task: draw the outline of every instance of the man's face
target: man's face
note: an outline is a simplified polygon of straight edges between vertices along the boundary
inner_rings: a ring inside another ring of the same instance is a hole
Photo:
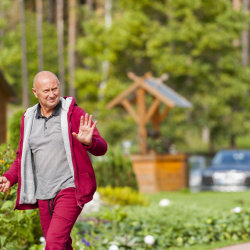
[[[59,102],[60,100],[59,84],[57,79],[52,75],[43,75],[45,76],[41,76],[36,79],[34,88],[32,90],[34,94],[38,100],[42,108],[49,109],[54,109]]]

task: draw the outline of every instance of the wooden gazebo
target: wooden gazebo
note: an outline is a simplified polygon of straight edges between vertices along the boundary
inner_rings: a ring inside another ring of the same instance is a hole
[[[128,77],[135,82],[123,92],[108,103],[107,107],[110,109],[118,105],[122,105],[133,118],[138,126],[140,155],[132,155],[133,167],[137,180],[140,192],[153,193],[162,190],[178,190],[182,188],[188,187],[188,166],[186,160],[186,156],[183,154],[167,155],[147,154],[147,134],[146,125],[148,122],[152,122],[155,131],[159,133],[159,126],[171,109],[175,107],[191,108],[192,104],[162,82],[168,78],[167,74],[159,78],[154,78],[150,72],[141,77],[137,76],[133,73],[128,73]],[[153,97],[152,101],[148,106],[146,101],[150,98],[146,98],[147,94]],[[162,102],[165,106],[164,110],[160,113],[160,105]]]
[[[164,75],[160,78],[154,78],[151,73],[147,73],[141,77],[136,76],[135,74],[130,72],[128,75],[129,78],[135,82],[123,92],[108,103],[107,107],[110,109],[119,104],[121,104],[133,118],[139,127],[138,131],[139,135],[139,143],[140,153],[144,155],[147,154],[147,134],[146,125],[148,122],[152,122],[155,131],[159,132],[159,126],[166,116],[171,109],[176,106],[188,108],[192,106],[190,102],[163,83],[163,81],[167,79],[168,75]],[[146,102],[146,95],[147,93],[153,97],[154,99],[148,108]],[[161,114],[159,109],[161,101],[165,105],[165,109]],[[134,95],[136,96],[136,108],[133,107],[132,102],[134,102],[134,98],[129,98]]]
[[[7,128],[7,106],[8,102],[16,102],[17,100],[16,94],[15,93],[11,86],[9,85],[4,76],[1,70],[0,71],[0,114],[0,144],[6,142]]]

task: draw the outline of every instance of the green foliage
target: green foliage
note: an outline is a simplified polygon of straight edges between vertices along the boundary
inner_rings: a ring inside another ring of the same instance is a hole
[[[148,201],[140,194],[136,191],[129,187],[117,187],[113,188],[110,186],[106,186],[108,187],[102,187],[98,188],[98,192],[100,193],[101,199],[103,201],[108,203],[109,204],[115,205],[117,204],[122,206],[133,205],[139,205],[144,206],[148,205]]]
[[[86,71],[95,72],[97,76],[105,75],[101,66],[103,61],[109,61],[108,77],[105,76],[106,88],[101,90],[100,81],[95,78],[94,86],[97,91],[95,99],[88,98],[78,95],[78,99],[94,109],[98,109],[101,121],[105,121],[108,115],[111,121],[124,121],[124,127],[116,136],[116,142],[123,139],[124,131],[128,125],[135,126],[133,120],[125,121],[123,112],[118,110],[107,113],[104,108],[106,103],[131,84],[126,75],[131,70],[140,76],[147,71],[152,71],[156,77],[166,72],[170,75],[166,84],[191,101],[193,105],[193,109],[187,111],[181,110],[163,123],[161,127],[169,127],[163,131],[161,141],[166,144],[170,141],[176,143],[182,136],[182,140],[187,130],[196,130],[205,127],[209,128],[212,141],[217,142],[225,137],[229,141],[229,137],[236,136],[249,132],[249,112],[250,102],[247,96],[250,91],[248,81],[248,68],[241,65],[241,47],[234,45],[233,41],[240,40],[242,31],[249,22],[249,15],[240,11],[235,12],[230,1],[226,0],[218,1],[208,1],[196,0],[191,3],[185,0],[165,1],[130,1],[120,0],[113,4],[114,14],[112,18],[112,26],[107,30],[101,21],[103,17],[98,12],[86,15],[86,20],[82,21],[83,35],[77,42],[77,50],[83,59],[82,63],[86,77]],[[84,81],[87,87],[88,79],[79,71],[79,83]],[[109,138],[109,131],[105,128],[103,136]],[[100,90],[104,93],[102,99],[98,99],[98,94]],[[162,151],[167,149],[167,145],[159,149]]]
[[[24,211],[14,210],[17,188],[18,187],[14,186],[10,188],[11,192],[10,195],[0,193],[0,225],[0,248],[12,250],[13,249],[27,249],[35,244],[40,244],[39,239],[42,235],[39,214],[38,210],[26,210]],[[10,167],[14,160],[16,156],[15,150],[11,150],[5,145],[1,145],[0,158],[0,177]]]
[[[95,158],[93,165],[95,172],[96,176],[96,180],[99,187],[105,187],[109,185],[112,187],[125,187],[127,186],[137,190],[137,183],[132,168],[132,163],[129,157],[124,155],[122,151],[120,146],[112,147],[110,146],[105,156],[101,157]]]
[[[105,249],[112,244],[116,244],[121,249],[157,249],[186,248],[197,245],[204,244],[213,244],[220,241],[229,240],[236,242],[242,240],[249,239],[250,235],[249,225],[250,209],[244,209],[239,213],[235,213],[231,210],[227,210],[223,211],[213,210],[210,214],[206,213],[201,216],[196,217],[196,210],[192,207],[188,207],[189,211],[189,216],[183,216],[183,203],[182,208],[173,204],[168,207],[161,207],[152,205],[148,208],[139,208],[140,217],[132,211],[128,214],[129,208],[123,209],[118,207],[100,214],[94,220],[92,216],[84,222],[78,222],[76,226],[79,231],[79,237],[90,243],[89,249]],[[152,246],[146,245],[143,238],[148,235],[153,235],[155,242]],[[200,213],[205,210],[204,208]]]
[[[21,40],[19,19],[14,19],[9,22],[5,22],[4,27],[4,34],[0,43],[4,46],[0,46],[0,52],[1,56],[0,61],[0,67],[5,76],[7,80],[13,87],[21,103],[22,97],[22,87],[21,58],[21,51],[20,40]],[[36,33],[36,18],[35,13],[29,12],[31,11],[26,11],[25,15],[26,19],[26,33],[27,47],[28,75],[29,97],[31,105],[35,104],[37,100],[34,96],[31,90],[33,86],[33,77],[37,74],[38,70],[37,40],[35,35]],[[50,70],[56,74],[58,73],[57,44],[57,36],[56,27],[44,20],[43,25],[43,39],[44,61],[44,70]],[[12,17],[9,12],[15,3],[13,1],[5,0],[8,4],[8,8],[6,8],[6,16],[10,15]],[[0,20],[1,23],[1,17]]]
[[[20,129],[21,119],[24,112],[24,110],[19,110],[14,113],[10,121],[9,127],[10,137],[9,142],[12,148],[13,148],[17,149],[18,147],[20,136]]]

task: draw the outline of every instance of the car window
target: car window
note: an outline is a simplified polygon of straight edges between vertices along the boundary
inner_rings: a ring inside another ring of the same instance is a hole
[[[246,152],[219,152],[215,157],[213,161],[213,165],[217,165],[234,164],[245,164],[250,165],[250,153]]]

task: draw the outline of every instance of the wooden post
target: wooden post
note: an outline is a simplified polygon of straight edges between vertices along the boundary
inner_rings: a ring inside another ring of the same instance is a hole
[[[141,154],[146,154],[147,152],[147,133],[145,121],[146,117],[146,105],[145,94],[145,90],[141,88],[140,87],[137,91],[137,101],[138,115],[139,121],[138,125],[139,142],[139,146]]]

